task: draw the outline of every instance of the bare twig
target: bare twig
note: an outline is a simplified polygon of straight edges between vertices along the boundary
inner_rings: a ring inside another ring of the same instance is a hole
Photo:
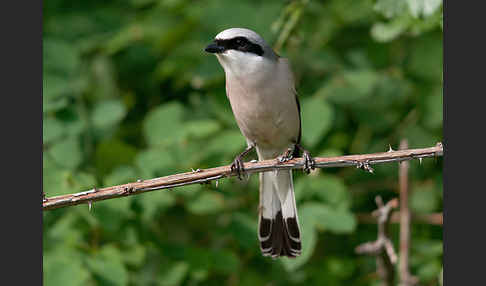
[[[411,214],[411,221],[415,223],[434,225],[442,226],[443,222],[443,215],[440,211],[439,213],[419,214]],[[373,216],[368,213],[356,213],[357,220],[361,223],[376,224],[376,220]],[[400,214],[396,212],[393,212],[388,222],[393,224],[400,223]]]
[[[178,174],[147,180],[141,180],[131,183],[99,189],[95,188],[91,190],[79,193],[46,198],[43,202],[43,210],[49,210],[69,206],[132,195],[160,189],[169,189],[180,186],[199,183],[205,183],[227,177],[236,176],[231,171],[230,165],[219,167]],[[437,143],[434,147],[385,152],[381,153],[321,158],[314,158],[316,168],[322,168],[356,166],[369,171],[372,170],[370,166],[376,164],[395,162],[432,157],[443,156],[443,148],[441,143]],[[249,162],[244,164],[245,171],[251,173],[270,171],[278,169],[303,169],[305,161],[303,158],[296,158],[282,163],[275,159],[256,162]]]
[[[375,198],[378,208],[371,214],[376,217],[378,222],[378,237],[376,241],[364,243],[356,247],[355,251],[359,254],[368,254],[376,256],[377,266],[377,271],[382,281],[382,285],[386,286],[390,286],[394,285],[395,273],[394,265],[398,259],[392,243],[388,236],[388,225],[392,210],[398,207],[398,201],[396,198],[389,201],[384,205],[380,195]]]
[[[409,191],[408,178],[409,162],[405,161],[400,163],[399,170],[399,183],[400,205],[400,251],[399,249],[400,257],[399,265],[400,281],[400,286],[410,286],[414,285],[418,282],[417,278],[411,275],[409,271],[409,261],[410,239],[410,224],[411,216],[409,208]],[[406,139],[401,140],[400,149],[403,150],[408,148],[408,143]]]

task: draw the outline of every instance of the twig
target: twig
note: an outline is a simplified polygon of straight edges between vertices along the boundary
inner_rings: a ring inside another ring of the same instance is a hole
[[[400,163],[399,170],[399,183],[400,205],[400,251],[399,249],[400,256],[399,267],[400,279],[400,286],[410,286],[414,285],[418,282],[417,278],[411,275],[409,271],[409,260],[410,238],[410,224],[411,216],[409,208],[409,189],[408,178],[409,162],[404,162]],[[403,150],[408,148],[408,141],[405,139],[400,142],[400,149]]]
[[[205,183],[227,177],[236,176],[231,172],[230,165],[225,166],[178,174],[147,180],[141,180],[136,182],[115,186],[98,189],[94,189],[81,193],[64,195],[47,198],[43,201],[43,210],[49,210],[67,206],[71,206],[86,203],[138,194],[150,191],[162,189],[169,189],[180,186],[199,183]],[[390,151],[381,153],[321,158],[314,158],[316,168],[322,168],[356,166],[367,170],[372,170],[370,166],[376,164],[395,162],[432,157],[443,156],[443,145],[439,142],[436,146],[427,148],[395,151]],[[244,167],[247,173],[255,173],[275,170],[278,169],[302,169],[306,161],[302,158],[296,158],[282,163],[275,159],[256,162],[250,162],[244,163]]]
[[[419,214],[411,214],[411,221],[415,223],[419,223],[426,224],[442,226],[443,222],[443,215],[440,211],[439,213]],[[363,223],[376,224],[376,220],[373,216],[368,213],[357,213],[356,216],[359,223]],[[400,223],[400,213],[395,212],[391,214],[391,216],[388,222],[393,224]]]
[[[375,198],[378,207],[379,208],[372,213],[377,219],[378,223],[378,236],[376,241],[364,243],[356,247],[355,251],[359,254],[368,254],[376,256],[377,266],[377,271],[382,281],[382,285],[386,286],[390,286],[394,285],[395,273],[394,265],[398,259],[392,243],[388,236],[388,225],[391,212],[394,208],[398,207],[398,201],[396,198],[389,201],[384,205],[380,195]]]

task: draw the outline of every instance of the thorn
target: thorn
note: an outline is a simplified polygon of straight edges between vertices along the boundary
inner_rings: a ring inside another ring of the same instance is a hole
[[[90,201],[88,202],[89,210],[90,212],[92,208],[92,201]]]
[[[202,170],[198,168],[199,169],[194,170],[192,167],[191,169],[193,173],[201,172]]]
[[[255,159],[254,159],[249,162],[251,163],[256,163],[259,161]]]
[[[218,188],[218,184],[219,180],[216,180],[215,183],[215,187]]]
[[[390,144],[389,145],[389,150],[386,152],[393,152],[394,150],[392,148]]]
[[[422,159],[424,158],[420,157],[418,158],[419,162],[420,166],[422,163]]]
[[[136,183],[137,182],[142,182],[144,180],[140,179],[137,179]]]

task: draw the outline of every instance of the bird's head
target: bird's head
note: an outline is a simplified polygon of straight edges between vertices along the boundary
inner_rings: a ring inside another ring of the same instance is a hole
[[[216,35],[214,41],[205,48],[206,52],[215,54],[225,71],[231,71],[239,74],[245,72],[253,72],[276,61],[278,57],[272,49],[259,34],[251,30],[243,28],[231,28],[223,31]]]

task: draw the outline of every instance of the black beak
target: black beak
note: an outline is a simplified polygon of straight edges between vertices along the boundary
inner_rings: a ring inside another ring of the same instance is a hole
[[[225,48],[223,46],[219,46],[219,45],[215,43],[210,43],[205,49],[206,52],[211,53],[221,53],[225,51]]]

